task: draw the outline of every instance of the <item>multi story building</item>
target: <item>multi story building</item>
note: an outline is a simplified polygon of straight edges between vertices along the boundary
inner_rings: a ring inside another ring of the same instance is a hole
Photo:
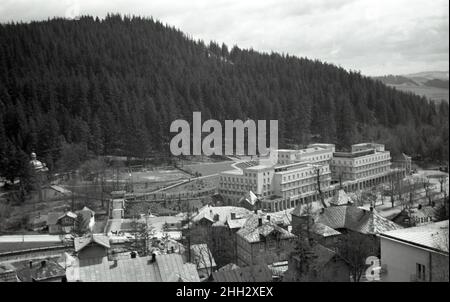
[[[307,145],[307,148],[298,150],[292,149],[281,149],[277,150],[278,154],[277,155],[278,160],[278,164],[282,165],[287,164],[291,164],[297,162],[310,162],[320,164],[329,164],[335,151],[335,144],[330,144],[319,143]]]
[[[225,201],[231,204],[238,204],[240,199],[247,195],[250,190],[261,200],[261,204],[264,209],[268,211],[277,211],[294,207],[299,203],[317,199],[318,192],[317,179],[317,172],[319,172],[321,184],[323,188],[329,187],[331,180],[331,174],[328,163],[331,161],[334,150],[334,145],[328,144],[313,144],[306,149],[298,150],[290,150],[284,149],[278,150],[277,156],[278,162],[276,165],[255,161],[237,164],[234,170],[222,172],[220,176],[219,187],[219,193],[224,197]]]
[[[350,152],[334,152],[333,155],[330,166],[333,180],[341,183],[345,183],[345,188],[351,191],[371,187],[388,181],[391,170],[391,159],[390,152],[385,150],[384,145],[372,143],[363,143],[352,145]]]

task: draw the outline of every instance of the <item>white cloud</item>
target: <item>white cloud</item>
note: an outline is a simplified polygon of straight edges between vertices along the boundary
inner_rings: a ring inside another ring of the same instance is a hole
[[[66,16],[69,9],[78,6],[81,14],[104,16],[109,12],[150,16],[177,27],[191,36],[207,41],[212,40],[242,47],[265,51],[276,51],[314,58],[334,63],[348,69],[359,70],[369,75],[410,73],[425,70],[448,70],[449,30],[448,0],[296,0],[164,0],[39,0],[0,0],[0,21],[4,22],[12,20],[40,20],[55,16]]]

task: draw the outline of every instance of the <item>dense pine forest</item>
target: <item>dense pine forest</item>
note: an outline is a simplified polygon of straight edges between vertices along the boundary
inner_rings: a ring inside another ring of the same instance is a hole
[[[5,24],[0,25],[0,164],[3,174],[23,164],[30,152],[35,151],[53,170],[62,167],[59,160],[63,152],[73,151],[83,156],[102,155],[120,155],[146,157],[155,152],[165,152],[171,137],[169,126],[174,119],[181,118],[191,121],[193,111],[202,111],[202,119],[279,119],[279,136],[282,144],[304,144],[312,142],[334,142],[342,149],[355,142],[374,141],[386,144],[395,157],[404,152],[411,155],[437,161],[448,159],[448,103],[435,104],[417,96],[397,91],[356,72],[349,72],[333,65],[285,54],[265,53],[195,40],[176,29],[149,18],[109,16],[104,19],[85,17],[75,20],[56,19],[40,22]]]

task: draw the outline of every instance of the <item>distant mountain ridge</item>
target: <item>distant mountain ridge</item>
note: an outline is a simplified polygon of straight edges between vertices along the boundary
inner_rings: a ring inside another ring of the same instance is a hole
[[[402,91],[409,92],[425,97],[430,100],[439,102],[443,100],[449,102],[449,71],[426,71],[404,75],[391,75],[375,77],[373,78],[379,80],[385,84]]]

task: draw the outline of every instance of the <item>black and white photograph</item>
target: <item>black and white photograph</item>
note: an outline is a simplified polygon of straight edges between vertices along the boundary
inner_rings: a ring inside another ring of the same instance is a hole
[[[283,292],[278,287],[296,283],[286,293],[302,283],[371,283],[449,282],[449,0],[441,0],[77,0],[0,0],[0,282],[66,282],[173,283],[166,298],[276,297]]]

